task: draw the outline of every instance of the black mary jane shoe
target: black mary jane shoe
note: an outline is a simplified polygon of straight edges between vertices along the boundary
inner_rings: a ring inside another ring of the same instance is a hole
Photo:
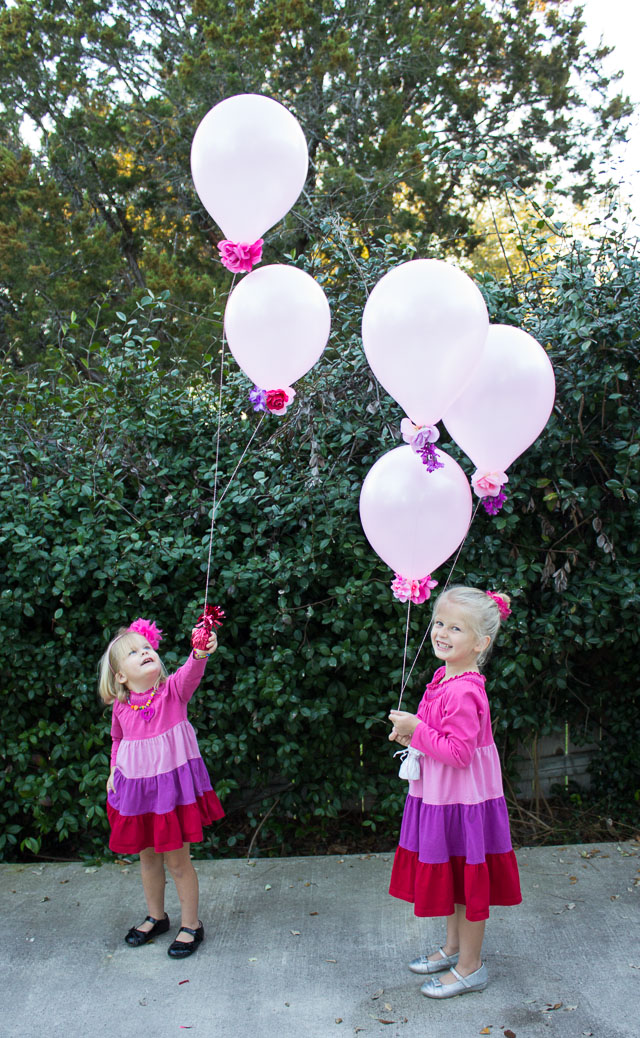
[[[204,928],[202,922],[197,929],[193,929],[183,926],[179,929],[178,934],[184,932],[193,935],[193,942],[185,942],[174,940],[168,949],[167,953],[170,957],[178,959],[186,958],[195,952],[204,939]]]
[[[143,931],[134,927],[129,930],[124,939],[129,946],[141,946],[157,935],[164,933],[170,928],[170,921],[167,914],[163,919],[158,920],[150,916],[146,917],[145,922],[151,922],[153,925],[149,931]]]

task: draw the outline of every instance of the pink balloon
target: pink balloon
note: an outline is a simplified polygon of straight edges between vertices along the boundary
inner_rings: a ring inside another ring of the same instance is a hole
[[[472,505],[471,493],[467,477],[455,460],[441,450],[437,451],[438,460],[445,465],[430,473],[409,445],[396,447],[384,455],[372,466],[363,483],[360,498],[360,516],[365,535],[374,550],[391,569],[409,579],[418,579],[434,571],[452,554],[464,539],[471,521]]]
[[[483,355],[466,388],[445,413],[443,420],[449,434],[481,471],[503,471],[534,442],[544,428],[552,411],[555,395],[555,381],[552,365],[543,347],[529,334],[518,328],[502,325],[494,325],[489,328]]]
[[[308,371],[320,358],[329,337],[331,322],[330,308],[323,290],[311,276],[296,267],[284,265],[269,265],[255,269],[239,282],[229,297],[225,311],[225,329],[230,349],[239,366],[257,386],[265,390],[286,388]]]
[[[481,356],[489,323],[487,309],[479,289],[467,275],[448,263],[431,259],[419,259],[402,264],[388,272],[375,286],[365,305],[362,322],[363,346],[370,366],[379,381],[416,425],[435,425],[464,388]]]
[[[191,151],[192,177],[201,202],[222,230],[226,238],[236,242],[252,243],[284,216],[295,203],[305,183],[308,165],[308,150],[303,132],[296,118],[280,103],[266,96],[255,94],[242,94],[229,97],[213,107],[204,117],[194,135]]]

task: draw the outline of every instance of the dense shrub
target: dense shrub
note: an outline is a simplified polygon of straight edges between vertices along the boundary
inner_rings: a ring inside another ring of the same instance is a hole
[[[349,811],[384,836],[395,829],[403,793],[386,739],[385,716],[399,696],[406,611],[389,593],[390,573],[368,547],[359,524],[357,502],[364,474],[375,460],[398,441],[399,409],[377,388],[357,342],[364,291],[399,257],[392,243],[363,259],[353,242],[334,242],[331,266],[317,271],[331,297],[334,333],[322,362],[299,384],[296,405],[285,418],[259,417],[249,409],[247,381],[225,357],[222,413],[218,407],[219,352],[213,350],[196,373],[177,361],[171,370],[161,367],[155,334],[171,301],[148,297],[116,328],[96,329],[94,348],[79,365],[65,349],[52,351],[45,371],[2,373],[1,518],[2,761],[0,810],[2,851],[9,859],[25,852],[101,853],[106,845],[104,786],[108,769],[109,717],[96,700],[95,665],[108,639],[120,623],[140,615],[154,618],[166,632],[162,655],[171,668],[187,654],[189,629],[203,602],[218,425],[221,435],[210,597],[228,612],[220,646],[191,709],[202,752],[229,814],[198,852],[237,854],[269,811],[257,843],[293,852],[302,833],[326,831],[332,820]],[[595,793],[606,808],[621,814],[637,808],[640,755],[637,744],[638,684],[638,329],[640,266],[631,248],[612,239],[593,249],[578,246],[553,263],[542,252],[519,282],[480,278],[493,320],[524,326],[548,348],[558,379],[558,400],[545,435],[511,468],[510,500],[495,519],[478,512],[456,567],[455,580],[512,590],[515,612],[490,667],[490,687],[498,738],[507,758],[517,739],[572,723],[573,738],[602,731],[601,751],[594,765]],[[413,672],[404,705],[414,708],[433,666],[426,648]],[[425,606],[411,613],[410,663],[428,620]],[[259,428],[232,483],[230,478],[259,422]],[[443,446],[471,468],[444,435]],[[437,575],[442,586],[450,569],[447,563]]]

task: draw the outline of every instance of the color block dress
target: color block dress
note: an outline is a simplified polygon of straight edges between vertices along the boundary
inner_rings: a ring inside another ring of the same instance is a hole
[[[203,827],[225,816],[200,754],[194,729],[187,718],[187,704],[201,681],[207,658],[198,660],[191,653],[186,662],[162,684],[147,710],[133,710],[128,703],[114,701],[111,731],[113,741],[111,763],[115,768],[113,780],[114,790],[107,794],[107,811],[111,829],[110,848],[119,853],[137,853],[151,846],[158,853],[179,849],[187,842],[197,842],[203,840]],[[145,693],[130,693],[130,704],[143,706],[149,698],[150,690]]]
[[[465,904],[467,920],[478,921],[489,917],[489,905],[513,905],[522,902],[518,869],[511,842],[508,814],[503,793],[500,762],[492,733],[484,676],[473,671],[445,680],[445,667],[440,667],[428,685],[416,715],[421,719],[411,739],[411,746],[425,754],[420,759],[420,777],[410,782],[390,883],[391,895],[413,903],[416,916],[447,916],[453,914],[455,904]]]

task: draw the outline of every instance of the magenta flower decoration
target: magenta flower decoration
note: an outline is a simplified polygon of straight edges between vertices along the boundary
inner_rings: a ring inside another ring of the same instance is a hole
[[[128,630],[139,634],[146,639],[151,647],[156,651],[162,639],[162,631],[154,622],[142,618],[138,618],[129,626]]]
[[[295,390],[289,386],[282,389],[271,390],[267,391],[265,401],[267,410],[271,413],[277,415],[284,415],[296,394]]]
[[[395,578],[391,585],[391,589],[395,598],[402,602],[410,601],[415,604],[421,604],[430,598],[432,589],[436,587],[438,582],[431,579],[431,575],[422,578],[414,579],[405,578],[396,572]]]
[[[241,242],[235,243],[225,239],[218,243],[218,247],[222,264],[233,273],[239,273],[250,272],[254,266],[262,260],[262,253],[263,239],[259,239],[253,243]]]

